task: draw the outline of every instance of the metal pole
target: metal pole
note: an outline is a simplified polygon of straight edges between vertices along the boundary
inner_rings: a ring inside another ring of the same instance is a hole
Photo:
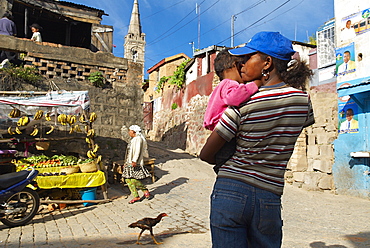
[[[235,15],[232,15],[231,18],[231,47],[234,47],[234,27]]]
[[[25,38],[29,38],[28,35],[28,10],[29,9],[25,8],[24,13],[25,17],[24,22],[24,34]]]
[[[200,7],[197,3],[196,9],[197,7],[198,21],[198,51],[200,48]]]

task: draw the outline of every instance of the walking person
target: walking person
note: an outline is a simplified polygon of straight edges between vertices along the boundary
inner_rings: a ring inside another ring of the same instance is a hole
[[[15,36],[17,35],[17,31],[15,23],[14,24],[12,13],[8,11],[6,11],[3,15],[3,16],[0,20],[0,34],[3,35]],[[16,64],[20,64],[20,62],[18,58],[18,54],[14,52],[8,51],[0,51],[0,68],[6,67],[8,63]]]
[[[230,50],[232,55],[246,56],[246,60],[241,69],[241,76],[244,81],[250,81],[261,80],[262,85],[257,93],[253,95],[249,101],[242,104],[238,107],[228,107],[202,149],[199,158],[214,165],[216,152],[228,141],[236,136],[237,143],[234,155],[220,167],[211,197],[211,205],[210,222],[213,248],[224,247],[276,248],[281,246],[282,238],[281,200],[284,186],[284,175],[287,164],[293,152],[295,143],[303,128],[314,123],[313,111],[309,96],[304,90],[306,82],[311,76],[312,72],[303,61],[290,59],[294,52],[291,41],[277,32],[259,32],[243,47]]]
[[[146,187],[140,180],[148,177],[151,175],[148,171],[144,166],[144,157],[148,157],[147,142],[145,138],[141,132],[141,128],[137,125],[133,125],[129,127],[129,134],[132,139],[128,145],[126,153],[126,157],[125,164],[122,171],[122,176],[127,184],[133,197],[133,199],[129,201],[129,205],[142,200],[140,199],[137,189],[143,191],[145,199],[150,199],[151,197],[149,191]]]
[[[244,58],[243,56],[235,56],[230,54],[227,49],[220,51],[214,61],[215,72],[221,81],[215,88],[212,93],[208,102],[204,118],[203,126],[207,129],[213,131],[223,113],[228,106],[238,106],[249,99],[253,94],[257,92],[260,85],[256,82],[244,83],[240,74],[240,67],[243,62]],[[216,164],[213,168],[217,175],[220,166],[234,154],[236,145],[236,141],[235,138],[230,141],[225,143],[225,144],[216,155]]]

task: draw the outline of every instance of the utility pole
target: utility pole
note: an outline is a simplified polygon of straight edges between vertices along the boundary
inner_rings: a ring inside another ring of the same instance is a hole
[[[192,52],[193,54],[192,55],[194,56],[195,49],[194,46],[194,41],[193,41],[188,44],[192,46]]]
[[[231,18],[231,47],[234,47],[234,21],[236,20],[236,16],[234,15],[232,15]]]
[[[198,51],[200,48],[200,7],[196,2],[196,14],[198,14]]]

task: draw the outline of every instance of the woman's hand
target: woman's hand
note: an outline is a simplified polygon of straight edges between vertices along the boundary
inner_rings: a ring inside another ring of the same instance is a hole
[[[138,164],[135,162],[133,162],[131,163],[132,167],[134,167]]]

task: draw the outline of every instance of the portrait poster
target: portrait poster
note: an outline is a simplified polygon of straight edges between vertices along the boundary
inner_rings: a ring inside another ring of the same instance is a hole
[[[352,73],[356,71],[355,54],[355,48],[354,43],[350,43],[348,46],[342,47],[336,49],[336,75],[339,76],[344,76],[348,74]]]
[[[344,96],[338,98],[338,130],[339,134],[348,133],[359,133],[358,115],[358,111],[359,109],[357,104],[354,100],[349,97],[351,96]],[[351,84],[349,83],[343,83],[343,84],[339,86],[340,87],[338,88],[351,86]]]
[[[368,8],[348,15],[342,18],[339,24],[340,26],[340,34],[339,32],[340,45],[344,45],[347,43],[353,42],[353,39],[357,36],[369,31],[370,31],[370,8]]]

